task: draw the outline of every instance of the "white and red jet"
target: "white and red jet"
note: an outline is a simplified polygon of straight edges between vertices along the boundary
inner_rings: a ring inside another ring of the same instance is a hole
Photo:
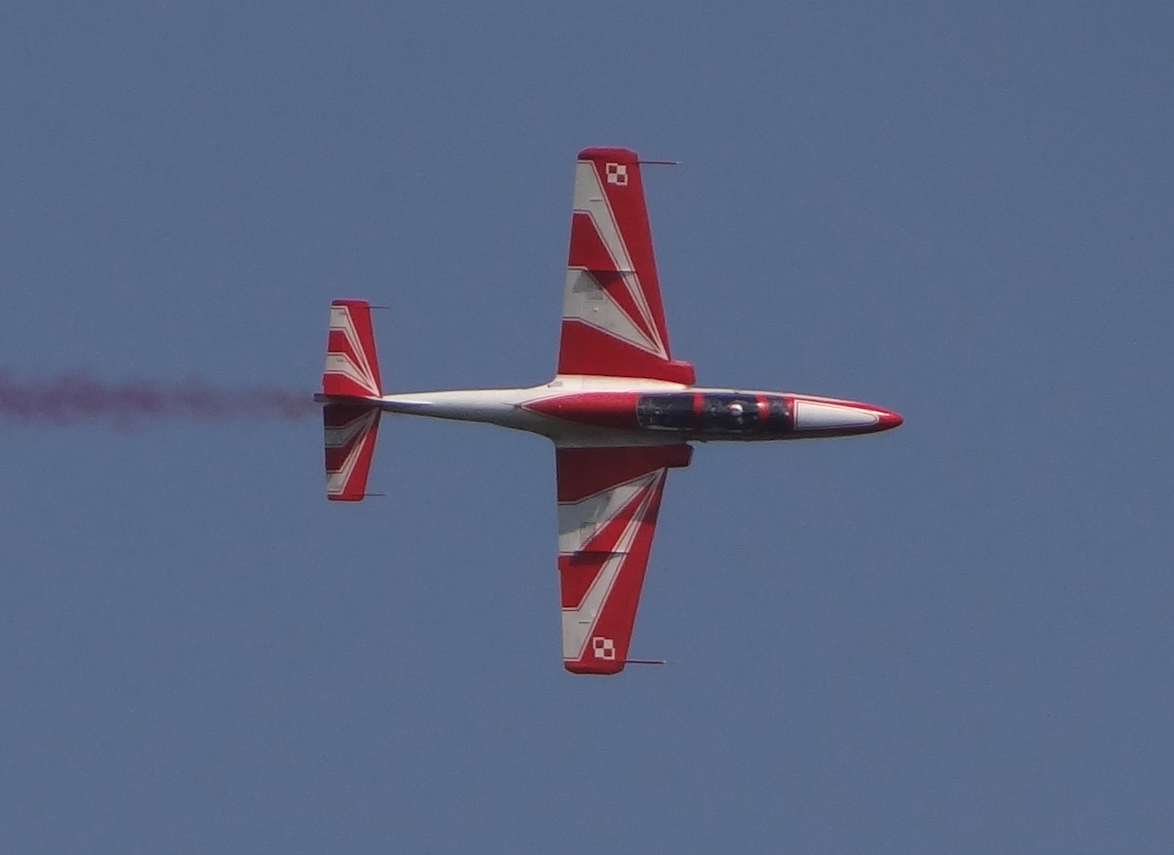
[[[548,384],[530,388],[443,391],[387,395],[383,393],[368,302],[338,299],[332,303],[323,391],[327,481],[328,499],[356,502],[364,497],[381,412],[483,422],[540,434],[554,441],[556,460],[564,666],[576,674],[618,674],[629,660],[629,645],[668,469],[689,465],[694,441],[766,441],[853,435],[887,430],[903,423],[898,413],[862,403],[800,394],[696,387],[693,365],[672,359],[637,155],[627,149],[591,148],[580,153],[576,167],[570,245],[557,373]]]

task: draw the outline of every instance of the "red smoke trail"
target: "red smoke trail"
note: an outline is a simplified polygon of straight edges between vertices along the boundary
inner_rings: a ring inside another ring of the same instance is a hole
[[[304,418],[317,410],[310,395],[276,388],[217,389],[192,378],[176,385],[153,381],[135,381],[120,385],[109,384],[83,371],[71,372],[56,378],[39,381],[18,381],[7,371],[0,369],[0,421],[12,423],[70,425],[90,421],[108,421],[119,427],[128,427],[142,422],[164,419],[214,421],[278,419],[295,420]]]

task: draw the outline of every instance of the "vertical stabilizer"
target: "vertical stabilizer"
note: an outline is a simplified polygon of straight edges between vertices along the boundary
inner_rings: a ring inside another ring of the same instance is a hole
[[[328,396],[343,397],[377,398],[383,395],[369,303],[364,300],[333,300],[331,307],[326,362],[323,377],[323,393]]]
[[[326,361],[323,377],[325,461],[327,498],[332,501],[356,502],[364,498],[382,411],[379,404],[382,388],[369,302],[358,300],[334,300],[331,305]]]
[[[328,404],[324,409],[325,464],[327,480],[327,498],[332,501],[360,502],[366,494],[366,487],[376,441],[381,412],[380,407],[360,404]]]

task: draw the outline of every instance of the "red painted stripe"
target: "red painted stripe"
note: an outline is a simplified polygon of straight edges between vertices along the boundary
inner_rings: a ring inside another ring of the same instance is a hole
[[[637,420],[636,409],[641,393],[615,392],[598,392],[594,393],[576,393],[557,396],[522,405],[527,409],[555,418],[580,424],[629,430],[638,430],[640,426]]]
[[[581,374],[661,380],[690,385],[696,380],[692,365],[685,362],[664,360],[576,319],[563,319],[558,366],[558,374]]]
[[[561,555],[557,558],[560,575],[561,606],[569,610],[578,607],[610,556],[600,553],[586,553],[581,552],[568,555]]]
[[[691,459],[693,449],[686,444],[661,446],[608,448],[556,448],[557,498],[560,503],[576,502],[661,468],[687,467]]]

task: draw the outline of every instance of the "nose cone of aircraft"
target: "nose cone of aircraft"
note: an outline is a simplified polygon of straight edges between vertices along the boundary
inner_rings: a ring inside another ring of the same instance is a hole
[[[801,433],[806,432],[816,435],[846,435],[877,432],[899,426],[904,420],[899,414],[868,405],[845,401],[809,400],[797,399],[795,403],[795,430]]]
[[[897,427],[903,424],[903,417],[898,413],[891,411],[879,411],[878,430],[885,430]]]

